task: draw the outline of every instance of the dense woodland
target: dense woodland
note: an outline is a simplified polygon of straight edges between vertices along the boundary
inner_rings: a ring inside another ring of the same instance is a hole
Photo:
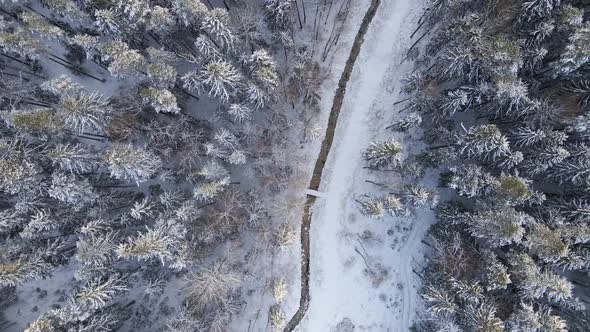
[[[294,241],[294,231],[285,225],[269,228],[269,214],[260,196],[282,190],[293,171],[272,149],[285,144],[291,106],[303,95],[312,104],[314,96],[302,85],[314,72],[307,49],[294,46],[293,33],[294,1],[213,1],[177,0],[44,0],[40,1],[8,0],[0,4],[0,312],[16,301],[16,289],[37,279],[71,280],[69,289],[63,289],[56,295],[38,289],[40,302],[58,300],[46,311],[34,314],[40,318],[30,324],[27,331],[110,331],[118,329],[144,331],[161,325],[163,331],[224,331],[233,315],[243,306],[240,288],[248,269],[216,254],[216,248],[227,241],[258,237],[257,242],[277,246]],[[171,281],[183,297],[166,306],[154,307]],[[285,285],[279,279],[274,286],[277,303],[285,296]],[[25,317],[0,317],[0,330]],[[283,323],[284,314],[274,307],[275,326]],[[279,70],[280,64],[292,59],[289,70]]]
[[[185,331],[224,331],[245,305],[243,283],[248,278],[267,278],[252,275],[249,265],[258,253],[295,242],[297,233],[287,221],[302,206],[291,200],[270,210],[267,198],[283,191],[298,174],[285,155],[294,136],[303,141],[322,136],[311,120],[319,107],[319,65],[313,61],[321,47],[299,41],[295,32],[312,20],[295,0],[238,1],[151,0],[0,0],[0,313],[18,301],[18,287],[32,288],[41,279],[68,286],[51,294],[37,288],[41,310],[25,329],[29,332],[138,330]],[[374,193],[357,198],[360,213],[378,220],[388,215],[417,222],[415,210],[433,208],[437,219],[425,240],[428,264],[414,268],[422,283],[420,294],[423,304],[414,328],[420,331],[590,331],[590,275],[590,2],[586,0],[428,0],[403,62],[413,62],[415,69],[404,78],[401,99],[392,107],[397,121],[388,127],[392,132],[420,136],[425,148],[420,152],[393,138],[376,139],[365,151],[366,168],[382,177]],[[264,312],[272,329],[281,330],[286,320],[281,304],[288,295],[284,279],[269,283],[274,304]],[[337,21],[345,22],[351,2],[318,1],[316,8],[337,11]],[[342,33],[343,24],[331,33],[320,56],[324,61]],[[0,316],[0,329],[11,327],[20,317]],[[302,138],[289,132],[293,120],[305,125]],[[422,180],[429,174],[438,176],[437,189]],[[401,175],[403,181],[390,186],[391,174]],[[322,15],[316,10],[314,28]]]
[[[398,130],[420,127],[423,131],[423,139],[430,147],[416,158],[424,168],[442,166],[439,187],[442,198],[436,208],[437,221],[426,240],[431,252],[429,263],[420,273],[424,285],[421,293],[426,310],[417,320],[416,329],[426,331],[590,331],[589,301],[590,235],[589,213],[590,201],[590,44],[589,1],[570,0],[430,0],[414,39],[423,38],[422,48],[419,42],[408,51],[408,58],[416,60],[416,68],[405,80],[404,90],[410,97],[399,109],[402,117],[391,129]],[[368,159],[378,164],[385,155],[387,163],[396,162],[391,156],[399,156],[402,147],[394,142],[386,142],[369,150]]]

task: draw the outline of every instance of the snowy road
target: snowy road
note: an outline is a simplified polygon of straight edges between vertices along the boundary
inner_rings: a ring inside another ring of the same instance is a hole
[[[363,169],[362,153],[371,139],[392,137],[385,129],[395,116],[392,105],[399,97],[399,81],[410,69],[410,64],[399,65],[410,43],[409,38],[421,13],[422,1],[387,0],[382,2],[365,38],[359,58],[353,70],[336,129],[335,140],[329,154],[320,189],[325,197],[317,200],[313,210],[313,219],[311,225],[311,279],[310,283],[311,301],[305,317],[298,327],[297,331],[335,331],[338,323],[347,318],[355,325],[357,331],[408,331],[414,316],[416,283],[412,276],[412,257],[420,258],[422,249],[420,241],[429,224],[429,215],[419,216],[404,240],[395,239],[395,219],[373,220],[359,215],[355,196],[377,190],[364,183],[366,179],[374,178]],[[374,282],[365,274],[366,264],[374,268],[379,263],[388,271],[382,282]],[[357,236],[368,230],[375,238],[361,246]],[[367,264],[355,250],[368,253]]]

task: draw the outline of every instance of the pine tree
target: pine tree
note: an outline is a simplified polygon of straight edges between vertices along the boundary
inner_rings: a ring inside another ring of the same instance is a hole
[[[146,23],[148,17],[151,13],[151,9],[149,3],[143,0],[129,0],[117,3],[118,9],[125,17],[127,22],[128,22],[135,28],[142,26]]]
[[[487,302],[477,303],[469,302],[466,307],[464,315],[466,324],[470,331],[479,332],[499,332],[504,331],[504,322],[500,318],[496,317],[496,309],[493,304]]]
[[[407,204],[418,207],[426,205],[436,206],[438,203],[438,194],[422,186],[413,185],[409,185],[406,189],[406,193],[403,194],[404,200]]]
[[[551,315],[551,308],[546,307],[541,310],[541,316],[540,321],[541,319],[542,328],[548,332],[563,332],[567,331],[567,326],[566,322],[559,317],[560,316]]]
[[[148,197],[144,197],[142,200],[134,203],[130,211],[130,215],[133,219],[140,220],[145,218],[149,218],[154,216],[155,212],[155,205]]]
[[[571,298],[572,285],[563,278],[549,271],[543,272],[531,257],[526,254],[519,254],[512,256],[510,261],[512,274],[515,278],[516,283],[522,294],[523,298],[528,299],[537,299],[547,294],[549,299],[553,301],[560,301]]]
[[[493,247],[497,247],[514,243],[520,243],[525,233],[524,225],[532,222],[532,218],[524,213],[508,208],[504,210],[495,210],[484,211],[471,216],[469,223],[469,231],[472,236],[483,239]]]
[[[560,12],[558,18],[559,28],[564,30],[568,30],[573,28],[577,28],[583,25],[583,19],[584,11],[578,8],[568,4],[564,4],[560,9]]]
[[[279,81],[276,64],[271,56],[265,49],[254,51],[250,57],[244,62],[253,76],[261,87],[267,91],[271,91],[275,89]]]
[[[559,231],[553,230],[542,224],[533,224],[527,235],[525,245],[530,251],[531,253],[536,255],[544,261],[550,263],[554,263],[568,254],[569,249],[567,244],[561,239],[561,235]]]
[[[233,117],[235,121],[240,122],[246,121],[251,119],[252,114],[252,110],[245,105],[243,104],[230,104],[227,113]]]
[[[20,233],[21,237],[30,239],[43,237],[50,233],[57,228],[61,226],[60,222],[57,221],[55,217],[50,210],[46,209],[39,209],[34,212],[29,221]]]
[[[509,143],[507,139],[495,125],[479,125],[467,129],[463,128],[465,133],[456,139],[458,144],[460,153],[465,155],[469,158],[478,158],[494,160],[507,154],[509,150]]]
[[[587,23],[575,31],[573,35],[569,37],[569,42],[564,51],[561,55],[558,62],[556,64],[557,74],[562,75],[562,76],[570,73],[576,70],[589,61],[590,61],[590,24]]]
[[[116,246],[115,244],[118,233],[113,232],[102,234],[91,234],[87,237],[81,239],[76,242],[77,251],[75,257],[81,263],[96,266],[102,266],[110,262],[113,258]]]
[[[403,149],[400,143],[399,143],[394,139],[390,139],[385,141],[375,141],[370,143],[370,145],[364,153],[365,157],[371,167],[399,166],[403,159]]]
[[[529,188],[530,181],[517,176],[507,176],[503,174],[499,177],[499,184],[496,190],[496,197],[501,201],[509,205],[517,205],[521,203],[531,196],[531,192]]]
[[[108,69],[113,76],[121,78],[136,77],[142,75],[145,71],[145,67],[147,66],[147,62],[144,56],[136,50],[130,48],[125,42],[119,41],[111,41],[99,46],[99,49],[104,60],[109,62]]]
[[[283,310],[278,304],[274,304],[276,305],[271,306],[269,313],[269,318],[271,326],[274,332],[275,331],[281,331],[284,327],[286,318]]]
[[[491,250],[486,250],[481,253],[483,263],[485,262],[483,279],[485,283],[487,292],[488,291],[499,289],[506,289],[509,284],[511,284],[510,274],[509,274],[506,266],[499,262],[496,256]]]
[[[222,48],[232,49],[235,42],[235,37],[232,31],[230,18],[227,11],[224,9],[218,8],[214,8],[203,17],[201,26],[203,30],[207,32]]]
[[[521,8],[521,12],[525,19],[530,20],[547,17],[556,9],[560,7],[561,3],[561,0],[531,0],[523,2]]]
[[[292,18],[294,6],[293,5],[293,0],[265,0],[264,5],[269,17],[273,24],[282,29],[287,29],[292,23],[293,18]]]
[[[161,89],[149,87],[140,90],[139,94],[143,98],[144,102],[150,106],[158,113],[169,113],[176,114],[180,113],[180,109],[177,103],[176,96],[170,91],[166,89]]]
[[[29,280],[38,279],[47,276],[50,266],[50,265],[45,262],[38,256],[36,255],[28,257],[23,256],[11,259],[7,262],[3,259],[0,262],[0,286],[5,287],[7,286],[12,287],[23,283]]]
[[[101,132],[105,129],[107,118],[111,110],[109,103],[104,97],[98,93],[90,93],[82,92],[75,95],[66,95],[61,98],[59,103],[56,107],[57,112],[62,118],[65,124],[73,130],[80,133],[86,130],[95,130]]]
[[[458,305],[454,302],[454,298],[443,289],[441,289],[430,286],[426,289],[422,295],[422,297],[426,303],[427,310],[438,317],[452,316],[452,315],[456,314],[459,309]]]
[[[217,61],[223,58],[221,53],[217,46],[207,37],[205,35],[201,35],[195,40],[194,44],[197,50],[202,57],[206,61]]]
[[[199,1],[185,0],[172,0],[172,10],[181,24],[182,24],[186,27],[193,26],[198,26],[208,11],[207,7],[203,3]]]
[[[496,88],[495,109],[497,114],[519,118],[535,111],[535,104],[530,99],[528,95],[528,88],[521,80],[514,78],[502,78],[496,81]]]
[[[400,120],[391,126],[392,129],[399,132],[407,132],[409,129],[420,126],[422,123],[422,117],[417,113],[411,113],[411,114],[404,118]]]
[[[507,322],[507,326],[510,331],[514,331],[533,332],[539,331],[542,326],[539,313],[534,310],[533,306],[525,303],[521,303],[519,307],[514,311]]]
[[[76,132],[81,133],[87,130],[93,130],[103,132],[107,124],[109,115],[112,111],[109,100],[99,93],[88,93],[78,84],[72,81],[69,77],[63,75],[58,78],[44,83],[43,88],[59,97],[59,101],[54,107],[58,115],[65,124],[69,128]]]
[[[108,166],[111,176],[117,179],[134,181],[138,184],[148,179],[160,170],[162,163],[161,159],[151,151],[130,145],[118,143],[112,145],[105,155],[104,159]]]
[[[100,166],[100,161],[98,157],[81,144],[72,145],[74,144],[58,144],[54,146],[46,148],[43,152],[43,155],[51,161],[52,165],[57,167],[63,171],[75,173],[85,173],[90,172]]]
[[[102,308],[109,304],[116,296],[128,290],[124,281],[119,277],[115,275],[112,275],[105,280],[97,279],[92,280],[81,289],[74,294],[74,299],[76,304],[84,308],[97,309]]]
[[[243,278],[242,274],[223,262],[216,262],[209,267],[202,267],[196,272],[189,274],[183,281],[183,288],[186,290],[190,303],[199,308],[204,308],[210,305],[215,305],[222,306],[230,301],[230,295],[241,285]]]
[[[172,31],[176,25],[175,17],[168,8],[157,5],[152,8],[148,20],[146,24],[146,28],[150,31],[156,34],[166,35]]]
[[[190,72],[182,77],[182,80],[185,88],[201,92],[205,90],[212,96],[218,98],[223,102],[229,101],[229,98],[235,94],[241,85],[242,78],[238,71],[228,62],[220,61],[212,61],[203,67],[202,70]]]
[[[509,76],[516,76],[519,70],[523,65],[523,61],[521,48],[519,44],[508,37],[504,35],[494,37],[492,40],[486,42],[483,46],[489,55],[489,65],[491,71],[500,75]]]
[[[203,183],[196,186],[193,191],[193,197],[199,201],[209,201],[213,199],[222,192],[226,189],[230,182],[230,176],[225,176],[218,179]]]
[[[152,48],[148,48],[148,52],[150,56],[151,63],[147,65],[147,73],[152,83],[158,87],[166,88],[170,88],[176,83],[177,73],[175,66],[176,59],[174,54],[163,50]]]
[[[585,110],[590,109],[590,80],[581,80],[579,81],[574,81],[569,83],[565,86],[565,90],[574,93],[580,97],[579,105]],[[588,126],[587,121],[575,121],[572,125],[572,129],[578,133],[583,135],[588,136]],[[576,119],[587,119],[587,116],[581,115]]]
[[[456,190],[459,195],[471,198],[476,197],[483,196],[490,193],[493,189],[499,185],[497,179],[492,176],[477,165],[468,164],[449,168],[450,174],[447,179],[447,185],[451,188]]]
[[[151,229],[149,227],[145,233],[140,233],[135,237],[129,237],[125,243],[119,245],[116,250],[118,257],[123,258],[136,258],[140,260],[148,260],[154,258],[158,258],[163,264],[173,259],[174,254],[173,252],[178,243],[173,238],[168,235],[162,227]]]
[[[38,137],[43,140],[47,140],[49,135],[61,135],[60,131],[65,127],[63,121],[53,109],[49,108],[37,108],[28,110],[24,109],[17,110],[15,109],[10,112],[2,115],[3,120],[10,126],[20,131],[27,132]]]
[[[19,55],[29,59],[35,60],[39,58],[44,49],[38,40],[22,29],[18,29],[13,32],[0,32],[0,48],[8,53]]]
[[[369,198],[363,201],[359,201],[361,213],[366,216],[377,219],[382,218],[385,214],[386,210],[385,205],[383,200],[375,198]]]
[[[60,15],[64,17],[69,19],[76,20],[83,19],[85,15],[75,4],[70,1],[66,0],[42,0],[41,3],[46,7]]]
[[[35,178],[37,174],[41,173],[41,168],[31,159],[32,151],[23,143],[19,141],[0,138],[0,189],[10,194],[15,194],[27,188],[35,183]]]
[[[56,331],[52,321],[48,319],[40,319],[35,321],[24,331],[27,332],[52,332]]]
[[[48,190],[49,196],[67,204],[72,206],[76,211],[92,203],[98,199],[98,196],[95,192],[93,187],[88,180],[79,178],[73,174],[69,174],[57,172],[52,173],[51,186]]]
[[[95,24],[99,31],[106,35],[112,34],[116,35],[121,33],[121,29],[119,21],[118,16],[115,10],[111,9],[98,9],[94,12],[95,20]]]
[[[264,92],[261,88],[253,84],[246,86],[246,98],[249,103],[256,109],[261,109],[265,107],[268,103],[270,99],[267,93]]]
[[[21,15],[22,22],[24,22],[28,30],[35,34],[39,35],[41,37],[49,39],[55,38],[56,39],[60,39],[64,37],[65,33],[62,29],[56,26],[49,23],[42,17],[35,13],[30,12],[26,12]]]

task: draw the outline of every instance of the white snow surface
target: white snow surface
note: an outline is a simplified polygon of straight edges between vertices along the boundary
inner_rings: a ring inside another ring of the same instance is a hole
[[[355,199],[366,193],[387,193],[364,180],[392,183],[397,181],[390,172],[367,172],[361,153],[372,140],[395,136],[406,145],[408,155],[416,152],[422,145],[409,135],[395,134],[384,128],[400,116],[394,102],[403,98],[399,91],[401,78],[413,68],[411,62],[400,63],[412,43],[409,39],[422,12],[423,0],[383,0],[367,34],[348,86],[336,131],[336,135],[328,160],[320,189],[326,198],[319,198],[313,209],[311,232],[311,302],[304,319],[298,327],[298,331],[341,331],[337,324],[347,317],[355,327],[355,331],[408,331],[414,319],[419,280],[412,271],[414,262],[423,260],[423,245],[420,241],[435,218],[430,210],[418,210],[413,216],[405,220],[387,217],[382,220],[371,219],[361,215]],[[374,285],[366,272],[367,265],[377,271],[380,264],[388,273],[382,282]],[[373,240],[360,241],[359,237],[366,231],[371,232]],[[331,103],[332,95],[323,95],[324,107]],[[436,178],[431,174],[424,181],[433,186]],[[367,263],[355,249],[362,253],[366,252]],[[354,28],[347,33],[357,33]],[[361,15],[367,7],[361,7]]]

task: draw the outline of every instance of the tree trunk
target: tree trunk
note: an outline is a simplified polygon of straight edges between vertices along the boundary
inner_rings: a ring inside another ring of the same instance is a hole
[[[86,76],[94,79],[103,83],[107,80],[103,78],[99,78],[87,73],[72,66],[69,66],[58,61],[54,59],[50,58],[48,58],[49,60],[59,64],[74,71]]]
[[[421,28],[425,23],[425,21],[419,24],[419,25],[411,35],[410,38],[411,40],[415,35]]]
[[[303,23],[306,24],[306,13],[305,0],[302,0],[302,4],[303,18]]]
[[[301,20],[299,7],[298,5],[298,1],[296,0],[294,1],[297,13],[297,16],[299,23],[301,31],[303,28],[302,20]]]
[[[402,100],[398,101],[393,104],[394,106],[402,103],[411,99],[413,97],[409,97],[407,98],[406,98]]]
[[[326,18],[324,24],[324,25],[328,25],[327,24],[330,14],[333,4],[333,1],[335,0],[330,0],[330,2],[327,13],[326,14]]]

